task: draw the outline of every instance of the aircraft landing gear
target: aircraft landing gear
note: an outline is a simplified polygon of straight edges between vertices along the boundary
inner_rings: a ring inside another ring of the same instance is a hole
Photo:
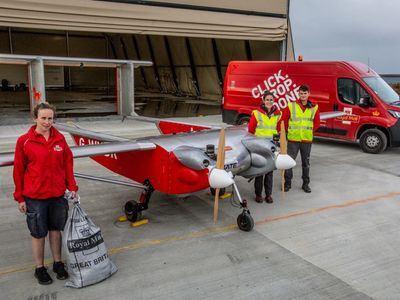
[[[127,220],[133,223],[134,222],[138,221],[137,220],[142,218],[142,210],[140,203],[138,203],[134,200],[130,200],[125,203],[124,210]]]
[[[248,232],[252,230],[254,226],[254,221],[247,206],[247,200],[241,198],[239,191],[237,187],[236,183],[233,183],[233,187],[236,195],[237,195],[240,205],[240,206],[243,210],[241,214],[237,217],[237,223],[240,230]]]
[[[151,195],[154,190],[154,189],[148,180],[145,180],[144,185],[148,187],[142,192],[139,198],[139,204],[137,201],[133,200],[128,201],[125,203],[124,210],[126,216],[129,221],[133,223],[142,218],[142,211],[148,209],[148,206]]]
[[[243,199],[243,200],[241,203],[241,205],[243,209],[242,213],[238,215],[237,219],[237,223],[240,230],[248,232],[252,230],[254,226],[254,221],[251,215],[250,216],[250,212],[247,207],[247,200]]]

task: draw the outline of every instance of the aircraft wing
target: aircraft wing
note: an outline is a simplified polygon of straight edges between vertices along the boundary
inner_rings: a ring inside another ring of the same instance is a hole
[[[156,148],[155,143],[138,142],[116,136],[105,134],[70,126],[63,124],[56,124],[55,127],[61,131],[65,131],[73,135],[83,136],[94,140],[101,141],[102,143],[90,145],[71,147],[71,149],[74,158],[95,156],[100,155],[118,153],[123,152],[152,150]],[[13,165],[14,157],[14,152],[0,153],[0,167]]]
[[[329,118],[334,118],[345,115],[346,113],[338,111],[333,111],[331,112],[321,112],[320,115],[320,119],[322,120],[331,119]]]
[[[146,122],[154,123],[157,127],[161,134],[172,134],[190,132],[202,131],[206,130],[215,129],[220,129],[220,127],[193,124],[182,122],[156,118],[137,116],[128,116],[127,119],[129,119]]]
[[[93,156],[116,153],[134,151],[141,151],[152,150],[156,148],[156,145],[152,143],[147,143],[130,141],[128,142],[121,142],[105,143],[93,145],[82,146],[70,147],[74,158],[86,157]],[[9,152],[5,153],[0,153],[0,167],[10,166],[13,165],[14,157],[14,152]]]
[[[72,153],[74,158],[93,156],[115,153],[135,151],[139,151],[152,150],[156,148],[156,145],[152,143],[146,143],[130,141],[130,142],[103,143],[102,144],[82,146],[72,147],[71,148]]]
[[[121,142],[130,141],[129,139],[116,136],[97,132],[80,128],[78,126],[74,125],[75,127],[70,126],[65,124],[58,123],[54,125],[58,130],[67,132],[73,135],[83,136],[89,138],[105,142]]]

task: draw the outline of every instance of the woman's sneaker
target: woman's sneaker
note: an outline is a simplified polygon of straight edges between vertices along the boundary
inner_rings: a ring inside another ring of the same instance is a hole
[[[53,270],[57,275],[56,274],[57,279],[62,280],[64,280],[68,278],[69,276],[66,270],[63,262],[54,262],[53,265]]]
[[[43,267],[36,268],[35,271],[34,275],[37,279],[39,284],[46,285],[51,284],[53,281],[49,274],[48,275],[47,268],[43,266]]]

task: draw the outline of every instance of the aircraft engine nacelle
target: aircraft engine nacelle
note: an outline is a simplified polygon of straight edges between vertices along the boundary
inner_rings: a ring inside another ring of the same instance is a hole
[[[198,148],[187,146],[178,146],[173,152],[176,157],[179,161],[181,163],[187,167],[198,171],[206,168],[210,165],[215,165],[215,161],[206,154],[204,150]]]
[[[174,154],[179,161],[181,163],[185,166],[197,171],[207,168],[212,167],[216,165],[216,156],[207,155],[206,149],[199,148],[187,146],[180,146],[172,150]],[[230,150],[225,152],[225,164],[224,169],[230,172],[235,175],[249,168],[251,164],[251,159],[249,151],[239,142],[241,146],[237,147],[234,147]]]
[[[264,138],[250,136],[242,140],[242,143],[248,151],[250,153],[251,163],[250,167],[242,172],[238,173],[238,175],[249,178],[262,175],[267,173],[275,169],[275,153],[277,149],[276,145],[271,141]]]

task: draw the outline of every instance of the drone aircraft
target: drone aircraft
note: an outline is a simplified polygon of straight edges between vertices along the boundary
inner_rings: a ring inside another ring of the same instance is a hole
[[[238,227],[244,231],[250,231],[254,225],[246,200],[241,198],[238,188],[234,180],[235,176],[241,176],[245,178],[251,178],[265,174],[276,169],[284,170],[295,166],[295,161],[286,154],[286,140],[283,128],[280,139],[270,140],[249,134],[245,126],[232,126],[223,129],[206,126],[138,116],[127,118],[154,123],[158,128],[161,134],[157,136],[141,138],[133,140],[57,123],[54,127],[71,134],[77,146],[71,148],[74,158],[83,157],[90,157],[95,161],[113,172],[134,181],[130,182],[113,180],[76,173],[75,176],[83,178],[132,186],[143,190],[138,201],[130,200],[125,205],[125,213],[129,221],[134,222],[140,218],[144,210],[148,209],[151,195],[155,190],[167,194],[186,194],[196,192],[204,189],[211,188],[215,195],[214,210],[214,224],[217,220],[218,208],[218,201],[220,190],[232,186],[239,205],[242,211],[237,218]],[[1,153],[0,158],[0,167],[13,165],[14,153]],[[338,113],[321,113],[321,119],[336,117]]]

